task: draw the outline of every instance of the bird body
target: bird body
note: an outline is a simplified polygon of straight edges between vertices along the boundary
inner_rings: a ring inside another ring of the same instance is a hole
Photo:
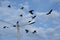
[[[35,23],[36,22],[32,22],[30,23],[28,24],[30,25]]]
[[[12,6],[8,5],[9,8],[12,8],[10,7]]]
[[[51,14],[52,10],[52,9],[48,12],[50,13],[45,14],[47,15]]]
[[[36,31],[35,29],[32,33],[34,33],[32,34],[36,33]]]
[[[30,10],[29,13],[33,15],[33,11],[35,10]]]
[[[9,28],[6,26],[2,27],[5,28]]]
[[[31,18],[33,19],[37,16],[36,15]]]
[[[16,25],[13,25],[13,27],[16,27]]]
[[[21,9],[24,9],[24,7],[21,7]]]
[[[24,16],[22,15],[21,13],[20,17]]]
[[[25,30],[27,34],[28,32],[30,31],[26,29]]]

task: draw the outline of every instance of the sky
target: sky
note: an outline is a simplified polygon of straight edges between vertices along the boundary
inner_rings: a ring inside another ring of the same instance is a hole
[[[60,40],[60,0],[0,0],[0,40],[17,40],[17,31],[16,27],[13,27],[13,25],[16,25],[16,22],[19,21],[20,29],[20,40]],[[37,22],[31,25],[27,25],[29,24],[28,21],[30,21],[31,19],[33,23],[34,21]],[[34,10],[33,14],[34,12],[34,15],[31,15],[28,11],[30,10]],[[52,9],[53,9],[52,13],[49,15],[45,15]],[[31,16],[33,16],[36,15],[36,18],[32,20]],[[26,29],[30,30],[29,31],[27,34],[25,30]],[[34,34],[32,33],[34,30],[38,31]],[[24,6],[24,9],[23,10],[19,8],[23,7],[21,6]],[[9,5],[11,5],[11,8],[6,7]],[[23,17],[18,16],[21,14],[23,14]],[[9,28],[5,28],[5,29],[2,27],[6,26]]]

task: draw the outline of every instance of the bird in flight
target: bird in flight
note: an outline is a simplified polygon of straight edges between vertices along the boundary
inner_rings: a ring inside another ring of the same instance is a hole
[[[48,12],[50,13],[45,14],[47,15],[51,14],[52,10],[52,9]]]
[[[9,8],[11,8],[11,5],[8,5]]]
[[[34,24],[36,22],[32,22],[28,25]]]
[[[29,24],[31,21],[28,21]]]
[[[16,25],[13,25],[13,27],[16,27]]]
[[[29,13],[33,15],[33,11],[35,10],[30,10]]]
[[[37,16],[36,15],[31,18],[33,19]]]
[[[20,17],[24,16],[22,15],[21,13]]]
[[[17,21],[17,25],[19,22],[20,21]]]
[[[22,11],[24,8],[25,7],[21,7]]]
[[[32,34],[36,33],[36,31],[35,29],[32,33],[34,33]]]
[[[28,32],[30,31],[26,29],[25,30],[27,34]]]
[[[2,27],[5,28],[9,28],[6,26]]]

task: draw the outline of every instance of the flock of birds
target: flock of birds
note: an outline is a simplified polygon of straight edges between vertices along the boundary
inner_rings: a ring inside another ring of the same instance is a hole
[[[32,15],[33,15],[35,16],[33,16],[32,19],[36,18],[36,15],[34,15],[34,13],[33,12],[34,10],[29,10],[31,11],[27,11]],[[50,15],[52,11],[52,8],[51,10],[45,15]],[[28,25],[34,24],[35,22],[30,23],[32,21],[29,21],[27,22],[31,24]],[[26,33],[28,33],[30,31],[27,29],[25,29]],[[37,31],[35,29],[32,33],[35,34],[33,33],[37,33]],[[2,27],[5,29],[6,28],[10,28],[6,26]],[[11,5],[8,5],[8,8],[11,8]],[[23,7],[19,8],[23,10],[25,8]],[[23,17],[22,13],[21,15],[20,13],[20,17]],[[16,25],[13,25],[13,27],[16,27]]]

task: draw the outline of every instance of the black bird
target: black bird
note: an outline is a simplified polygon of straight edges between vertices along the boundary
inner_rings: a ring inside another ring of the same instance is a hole
[[[37,16],[36,15],[31,18],[33,19]]]
[[[35,29],[32,33],[34,33],[32,34],[36,33],[36,31]]]
[[[17,25],[19,22],[20,21],[17,21]]]
[[[25,7],[21,7],[22,11],[24,8]]]
[[[52,9],[48,12],[50,13],[45,14],[47,15],[51,14],[52,10]]]
[[[30,10],[29,13],[33,15],[33,11],[35,10]]]
[[[13,27],[16,27],[16,25],[13,25]]]
[[[28,25],[30,25],[36,23],[34,22],[33,22]]]
[[[9,8],[11,8],[11,5],[8,5]]]
[[[29,24],[31,21],[28,21]]]
[[[2,27],[4,28],[8,27],[6,26]]]
[[[22,15],[21,13],[20,17],[24,16]]]
[[[27,34],[28,32],[30,31],[26,29],[25,30]]]

